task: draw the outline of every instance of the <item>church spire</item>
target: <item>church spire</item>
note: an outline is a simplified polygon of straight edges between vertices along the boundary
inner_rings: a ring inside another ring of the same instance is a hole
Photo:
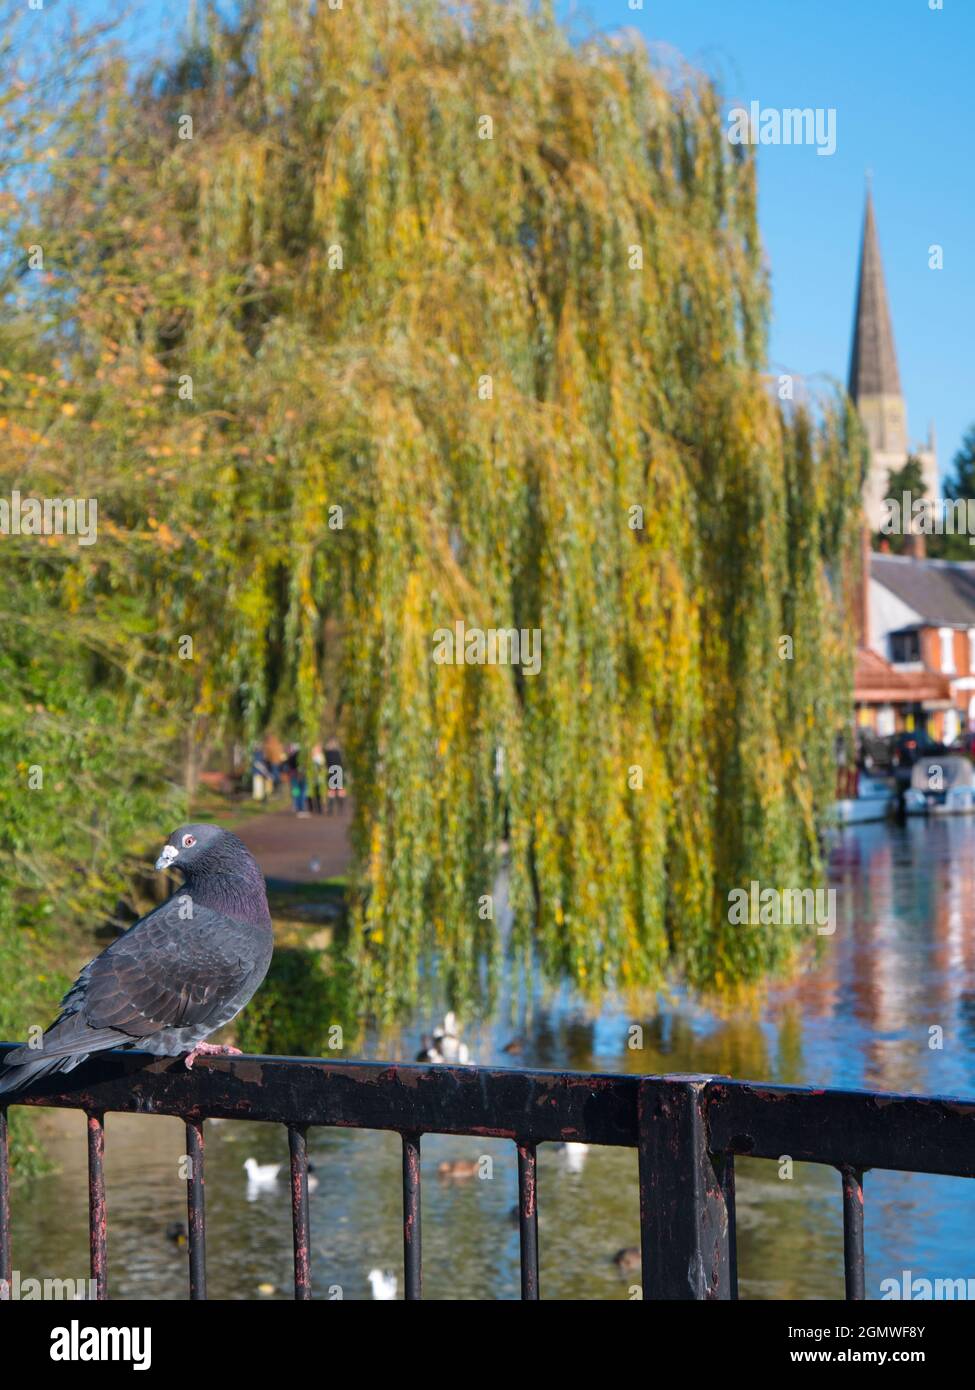
[[[899,452],[907,449],[906,414],[902,394],[871,191],[868,185],[862,235],[857,300],[848,385],[849,394],[857,406],[874,450]]]
[[[849,394],[856,404],[863,395],[901,395],[900,382],[871,191],[868,186],[862,236],[857,301],[849,377]]]

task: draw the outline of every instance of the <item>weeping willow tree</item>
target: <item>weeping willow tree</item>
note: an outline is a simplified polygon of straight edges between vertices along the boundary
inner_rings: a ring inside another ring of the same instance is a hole
[[[51,549],[44,583],[66,635],[123,646],[122,675],[107,682],[125,730],[154,720],[184,752],[225,731],[248,737],[288,717],[307,739],[340,728],[355,792],[353,953],[376,1011],[390,1016],[413,999],[431,960],[454,997],[471,997],[500,956],[500,923],[491,896],[502,846],[508,850],[515,958],[587,988],[655,983],[675,967],[697,986],[756,979],[791,956],[801,935],[728,924],[728,891],[751,881],[797,888],[816,881],[818,828],[831,793],[831,740],[850,696],[849,585],[861,463],[860,436],[842,401],[785,414],[763,378],[769,294],[756,223],[756,169],[750,153],[727,142],[718,93],[700,76],[657,73],[640,42],[616,38],[573,46],[548,13],[516,4],[265,0],[198,21],[177,64],[134,78],[117,56],[92,67],[85,89],[59,116],[58,144],[16,216],[19,244],[43,248],[43,385],[14,373],[6,394],[8,428],[25,432],[2,466],[11,483],[99,498],[99,544]],[[538,631],[540,665],[436,661],[439,632]]]

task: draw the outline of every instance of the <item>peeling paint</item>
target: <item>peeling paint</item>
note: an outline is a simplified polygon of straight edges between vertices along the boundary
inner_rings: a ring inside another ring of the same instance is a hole
[[[764,1085],[718,1077],[606,1075],[281,1058],[244,1057],[206,1061],[190,1073],[176,1060],[132,1052],[100,1054],[71,1074],[45,1077],[12,1102],[85,1111],[88,1137],[91,1268],[99,1298],[107,1296],[107,1214],[104,1173],[105,1113],[180,1116],[187,1124],[187,1153],[193,1160],[187,1193],[192,1297],[205,1297],[204,1120],[211,1117],[284,1124],[289,1131],[296,1298],[311,1297],[306,1131],[310,1125],[393,1130],[403,1142],[403,1232],[407,1298],[421,1297],[420,1136],[426,1132],[504,1139],[517,1146],[519,1182],[518,1210],[523,1298],[538,1298],[537,1144],[563,1141],[638,1149],[641,1245],[645,1297],[735,1298],[736,1294],[734,1153],[775,1160],[782,1154],[835,1167],[841,1171],[847,1296],[862,1297],[864,1193],[862,1175],[872,1167],[975,1177],[975,1101]],[[0,1133],[0,1269],[9,1256],[8,1172]]]

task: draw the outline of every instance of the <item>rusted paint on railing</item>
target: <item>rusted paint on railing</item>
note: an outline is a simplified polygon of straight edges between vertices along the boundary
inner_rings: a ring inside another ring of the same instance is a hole
[[[422,1297],[421,1216],[421,1154],[419,1133],[402,1134],[403,1227],[405,1296],[408,1301],[419,1301]]]
[[[522,1300],[532,1301],[539,1300],[538,1231],[537,1184],[537,1164],[536,1145],[528,1141],[522,1141],[517,1144],[518,1162],[520,1263]]]
[[[8,1114],[6,1107],[0,1107],[0,1283],[6,1291],[12,1279],[12,1261],[10,1227],[10,1180],[9,1157]]]
[[[729,1247],[729,1218],[722,1160],[709,1153],[704,1112],[707,1077],[668,1077],[669,1086],[659,1088],[649,1078],[641,1082],[639,1098],[639,1164],[644,1298],[674,1300],[728,1300],[731,1296],[731,1271]]]
[[[844,1266],[846,1298],[853,1301],[863,1301],[865,1297],[864,1208],[862,1172],[845,1164],[841,1169],[843,1205],[844,1247]]]
[[[102,1112],[89,1112],[87,1116],[87,1140],[89,1187],[89,1228],[90,1272],[95,1288],[97,1301],[107,1300],[107,1211],[104,1172],[104,1145],[105,1141],[104,1116]]]
[[[184,1118],[258,1119],[287,1124],[299,1119],[309,1125],[443,1133],[556,1142],[594,1135],[588,1142],[634,1147],[636,1078],[630,1077],[430,1065],[388,1065],[308,1059],[260,1057],[202,1057],[190,1072],[179,1061],[136,1052],[103,1054],[73,1074],[70,1088],[57,1076],[40,1079],[17,1103],[174,1115]]]
[[[202,1119],[191,1119],[186,1124],[187,1155],[189,1162],[187,1181],[188,1248],[190,1295],[191,1300],[206,1300],[206,1230],[205,1207],[205,1151]]]
[[[723,1176],[724,1202],[728,1217],[729,1283],[731,1300],[738,1300],[738,1271],[736,1221],[735,1165],[734,1154],[725,1153],[723,1164]]]
[[[299,1301],[309,1301],[312,1295],[310,1254],[311,1245],[308,1176],[307,1129],[304,1125],[289,1125],[288,1129],[289,1143],[294,1261],[294,1279],[295,1299]]]
[[[947,1097],[915,1096],[849,1090],[770,1086],[721,1078],[710,1081],[704,1101],[712,1150],[773,1159],[786,1152],[796,1161],[818,1162],[840,1168],[846,1165],[864,1171],[870,1168],[924,1172],[963,1177],[975,1177],[975,1102]]]
[[[420,1215],[421,1135],[431,1133],[505,1138],[517,1147],[522,1297],[538,1298],[537,1144],[572,1141],[638,1149],[643,1297],[661,1299],[725,1299],[737,1297],[734,1156],[774,1159],[787,1152],[796,1160],[832,1165],[841,1171],[847,1297],[864,1297],[862,1173],[871,1167],[975,1177],[975,1101],[773,1086],[702,1076],[621,1076],[492,1068],[378,1064],[267,1057],[204,1058],[189,1072],[180,1061],[136,1053],[109,1053],[81,1066],[69,1082],[58,1073],[38,1081],[13,1104],[66,1107],[87,1112],[91,1267],[98,1298],[108,1297],[103,1115],[110,1111],[183,1117],[187,1126],[191,1296],[206,1297],[203,1122],[206,1117],[284,1123],[289,1137],[296,1298],[311,1298],[307,1128],[312,1125],[398,1130],[402,1143],[404,1272],[406,1298],[419,1300],[422,1290]],[[9,1193],[4,1112],[0,1110],[0,1272],[10,1268]]]

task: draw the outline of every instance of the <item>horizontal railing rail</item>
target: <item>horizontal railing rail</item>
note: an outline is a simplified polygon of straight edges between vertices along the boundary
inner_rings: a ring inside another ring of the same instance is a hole
[[[7,1104],[72,1108],[86,1112],[88,1130],[90,1259],[97,1297],[107,1297],[107,1231],[104,1173],[104,1115],[111,1112],[176,1116],[187,1124],[189,1296],[206,1297],[204,1179],[206,1118],[274,1122],[288,1128],[296,1298],[312,1297],[307,1141],[309,1126],[394,1130],[401,1135],[405,1292],[408,1300],[421,1297],[421,1138],[428,1133],[504,1138],[517,1146],[522,1297],[538,1298],[537,1145],[568,1141],[638,1150],[643,1297],[660,1299],[724,1299],[737,1297],[734,1174],[735,1156],[801,1161],[835,1166],[840,1175],[847,1298],[864,1298],[864,1171],[874,1168],[975,1177],[975,1102],[948,1098],[764,1085],[718,1077],[673,1075],[645,1076],[374,1063],[252,1056],[204,1059],[188,1072],[180,1060],[129,1052],[101,1054],[67,1076],[50,1076]],[[0,1281],[12,1277],[6,1110],[0,1108]]]

